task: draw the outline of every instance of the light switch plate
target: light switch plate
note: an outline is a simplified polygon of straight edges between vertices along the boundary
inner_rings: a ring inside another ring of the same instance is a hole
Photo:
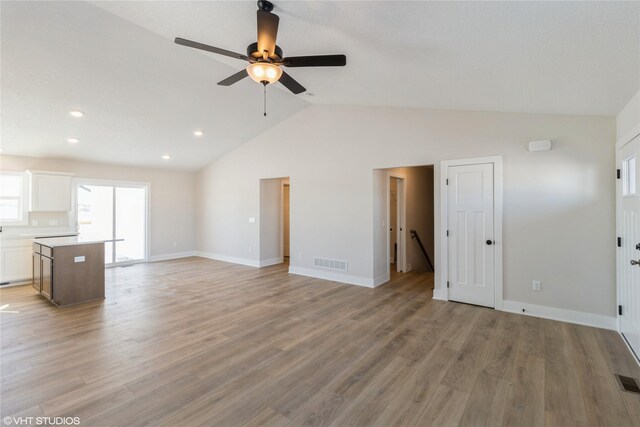
[[[249,219],[249,223],[254,223],[256,222],[256,218],[254,217],[250,217]]]

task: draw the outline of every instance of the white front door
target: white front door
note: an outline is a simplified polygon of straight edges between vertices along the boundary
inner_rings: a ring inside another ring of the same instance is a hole
[[[495,265],[494,216],[494,163],[486,163],[457,166],[449,166],[447,172],[447,219],[448,241],[448,290],[449,300],[491,307],[495,307]]]
[[[640,166],[640,135],[617,150],[617,165],[621,172],[620,178],[617,183],[618,217],[618,235],[621,239],[617,254],[618,273],[617,278],[619,313],[620,331],[624,336],[637,355],[640,355],[640,193],[640,183],[638,179],[637,167]]]

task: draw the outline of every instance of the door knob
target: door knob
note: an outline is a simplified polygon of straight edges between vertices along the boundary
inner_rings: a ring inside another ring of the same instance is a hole
[[[492,245],[494,242],[491,240],[486,240],[486,244],[488,245]]]
[[[640,260],[636,261],[637,260],[631,260],[630,263],[632,266],[639,265],[640,265]]]

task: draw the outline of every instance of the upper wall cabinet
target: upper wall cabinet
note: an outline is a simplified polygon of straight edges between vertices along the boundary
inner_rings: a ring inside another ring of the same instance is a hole
[[[67,212],[72,210],[72,178],[73,174],[57,172],[35,171],[27,171],[29,175],[30,189],[30,206],[29,210],[32,212]]]

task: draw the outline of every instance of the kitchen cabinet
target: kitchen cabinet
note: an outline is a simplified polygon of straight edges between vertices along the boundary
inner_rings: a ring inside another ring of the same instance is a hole
[[[32,285],[37,292],[42,292],[42,281],[41,276],[42,278],[41,254],[36,252],[35,245],[34,250],[32,256],[32,272],[33,276]]]
[[[58,172],[34,171],[27,171],[29,175],[29,188],[30,192],[29,205],[29,211],[34,212],[68,212],[72,210],[72,178],[73,174]]]
[[[3,239],[0,246],[0,283],[3,284],[11,282],[15,282],[29,280],[31,273],[31,245],[29,239],[7,240]]]
[[[90,242],[83,242],[77,237],[62,237],[64,238],[35,239],[33,245],[33,288],[57,306],[66,306],[103,298],[105,294],[104,284],[105,282],[104,241]]]
[[[52,285],[53,273],[53,259],[48,257],[42,254],[40,258],[41,282],[41,294],[51,301],[53,298],[53,289]]]

